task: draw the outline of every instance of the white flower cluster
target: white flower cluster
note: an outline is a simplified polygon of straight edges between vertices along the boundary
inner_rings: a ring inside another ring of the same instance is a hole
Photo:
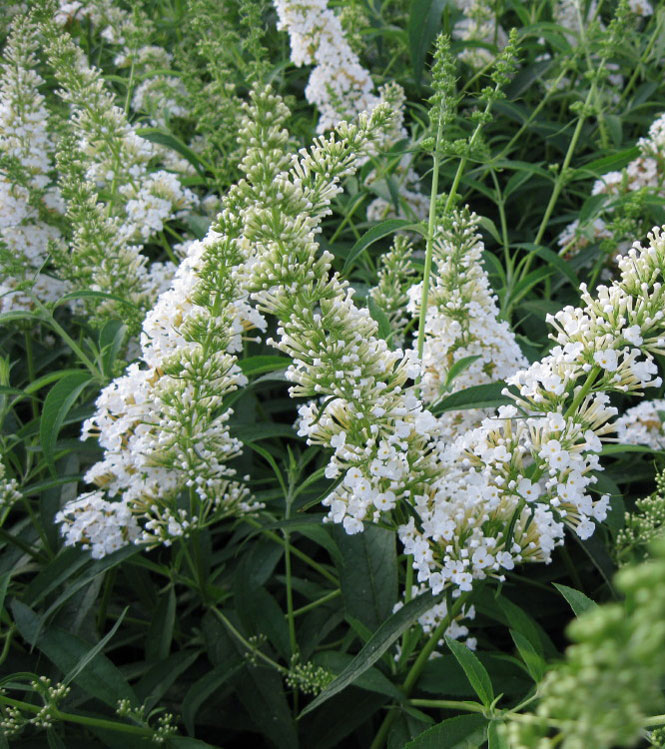
[[[240,167],[248,176],[227,193],[224,210],[204,240],[192,243],[170,286],[143,322],[141,362],[130,365],[126,373],[103,390],[97,402],[97,413],[84,424],[83,438],[96,435],[105,451],[104,458],[87,472],[86,480],[103,488],[65,507],[61,516],[66,543],[86,542],[98,557],[108,552],[102,543],[104,522],[117,528],[121,517],[127,521],[114,543],[170,544],[173,539],[229,514],[252,511],[258,507],[227,462],[240,453],[241,443],[231,435],[228,423],[233,411],[222,407],[226,396],[247,382],[234,354],[242,349],[242,337],[251,328],[265,329],[265,319],[249,305],[247,288],[255,262],[253,232],[262,230],[252,211],[269,204],[270,195],[278,193],[274,178],[288,166],[288,134],[281,128],[289,110],[267,91],[256,91],[241,123],[240,142],[248,149]],[[182,509],[183,498],[190,510]]]
[[[412,285],[416,272],[411,263],[413,248],[411,241],[403,234],[397,234],[394,240],[391,249],[379,257],[378,278],[378,283],[370,292],[371,298],[386,316],[390,324],[392,335],[392,341],[399,346],[403,344],[406,326],[410,320],[406,310],[408,302],[408,290]]]
[[[378,96],[374,93],[374,85],[369,72],[362,67],[358,58],[346,39],[340,20],[328,6],[327,0],[273,0],[279,19],[279,28],[288,31],[291,44],[291,59],[297,66],[315,64],[305,91],[306,98],[319,109],[320,115],[317,131],[321,133],[346,120],[351,120],[362,112],[371,112],[381,101],[390,101],[394,114],[391,127],[382,134],[382,144],[387,148],[406,136],[404,125],[404,91],[396,84],[387,85]],[[397,212],[391,202],[381,197],[375,199],[368,207],[367,214],[370,221],[381,220],[394,215],[405,217],[409,212],[418,219],[426,216],[429,200],[417,190],[419,177],[411,165],[411,154],[403,154],[393,176],[398,182],[400,199],[406,209],[400,206]]]
[[[469,627],[461,622],[474,620],[476,613],[474,606],[463,606],[460,612],[450,623],[437,644],[440,649],[445,649],[445,637],[457,640],[463,640],[465,645],[471,650],[475,650],[477,646],[477,638],[469,636],[470,632]],[[448,607],[446,601],[442,601],[434,606],[417,620],[426,635],[431,635],[448,614]],[[412,599],[426,591],[425,586],[412,586]],[[430,660],[441,656],[443,654],[438,650],[434,650],[430,656]],[[395,660],[399,660],[401,653],[401,646],[397,644],[396,649]],[[394,613],[405,605],[400,601],[393,608]]]
[[[129,39],[139,34],[145,35],[149,32],[150,21],[137,5],[130,11],[124,8],[115,0],[59,0],[53,19],[58,26],[65,26],[75,21],[86,19],[96,28],[105,43],[115,45],[124,45],[128,43]]]
[[[160,232],[168,220],[196,204],[196,196],[181,184],[177,176],[163,170],[153,171],[151,165],[159,154],[152,143],[138,135],[136,126],[130,124],[125,114],[115,103],[113,95],[107,90],[99,70],[89,65],[82,49],[77,46],[69,35],[57,29],[49,29],[47,52],[61,88],[59,94],[71,107],[70,127],[75,134],[85,167],[84,177],[99,188],[103,187],[120,195],[127,206],[122,229],[125,240],[147,239]]]
[[[22,497],[17,480],[13,478],[7,478],[6,473],[6,468],[4,461],[0,460],[0,510],[6,510],[10,508]]]
[[[328,6],[327,0],[273,0],[279,19],[279,28],[288,31],[291,43],[291,59],[297,66],[314,65],[305,93],[308,100],[319,109],[321,116],[318,126],[318,132],[324,132],[343,120],[352,119],[360,113],[373,109],[378,102],[370,74],[362,65],[346,39],[340,20]]]
[[[581,225],[578,219],[574,221],[559,235],[558,244],[568,256],[576,255],[591,242],[595,242],[612,236],[606,222],[621,198],[630,193],[645,189],[662,197],[665,193],[665,114],[660,114],[650,126],[647,137],[640,138],[637,144],[641,153],[622,170],[609,172],[594,182],[591,195],[606,195],[610,198],[604,207],[602,217],[597,217]],[[617,244],[617,251],[610,259],[610,265],[614,267],[617,261],[630,247],[630,242],[623,241]]]
[[[294,360],[287,372],[292,397],[314,397],[320,400],[300,406],[299,433],[311,443],[329,446],[335,450],[325,473],[330,478],[340,477],[341,482],[323,503],[330,508],[329,520],[342,523],[349,534],[362,531],[362,521],[377,518],[389,511],[417,485],[429,479],[426,444],[438,423],[413,394],[404,390],[405,382],[420,372],[411,352],[391,351],[384,340],[377,336],[377,324],[366,310],[355,306],[349,285],[330,271],[332,256],[327,251],[319,255],[315,235],[334,195],[340,190],[338,179],[354,170],[365,156],[366,149],[381,138],[387,122],[389,109],[385,106],[375,108],[370,116],[361,115],[356,125],[338,127],[340,138],[319,139],[278,185],[286,204],[280,213],[262,211],[265,245],[254,268],[253,296],[262,310],[278,317],[277,338],[269,341]]]
[[[133,91],[131,106],[135,112],[145,113],[149,116],[151,125],[157,127],[165,127],[172,117],[186,117],[189,113],[186,104],[188,93],[180,78],[169,74],[174,56],[161,47],[150,45],[144,45],[136,49],[125,48],[113,61],[120,68],[132,67],[134,77],[140,81]],[[183,171],[192,168],[185,160]],[[164,149],[165,153],[176,153],[170,150]]]
[[[63,209],[58,191],[51,183],[53,143],[48,130],[48,114],[39,88],[43,80],[36,71],[37,28],[25,15],[14,19],[5,47],[0,82],[0,157],[3,167],[0,177],[0,311],[32,308],[33,302],[29,295],[22,292],[28,290],[42,301],[53,301],[64,293],[63,283],[41,271],[48,258],[48,244],[60,236],[58,229],[51,222]]]
[[[521,561],[548,561],[555,546],[562,542],[565,524],[573,528],[581,538],[587,538],[607,513],[609,496],[592,496],[602,438],[615,430],[610,421],[616,414],[606,394],[611,391],[636,392],[661,383],[653,357],[665,350],[665,290],[661,284],[665,269],[665,239],[656,228],[646,249],[636,245],[620,262],[621,278],[609,287],[599,286],[595,299],[583,288],[583,308],[568,307],[547,320],[555,327],[555,346],[550,355],[507,380],[517,388],[516,406],[500,407],[496,418],[486,419],[479,428],[460,436],[451,446],[440,448],[441,478],[430,486],[428,494],[414,499],[419,522],[412,518],[399,531],[407,553],[413,554],[419,581],[426,582],[436,593],[452,582],[460,590],[470,590],[473,579],[497,574]]]
[[[653,14],[653,7],[648,0],[628,0],[628,4],[631,11],[637,15],[644,17],[647,17]]]
[[[464,13],[464,17],[455,24],[453,31],[453,38],[463,42],[473,42],[470,46],[464,48],[458,56],[473,68],[480,68],[494,61],[495,54],[491,51],[493,47],[500,51],[506,45],[508,38],[504,30],[497,22],[497,14],[493,3],[488,0],[458,0],[457,5]]]
[[[431,405],[447,393],[504,379],[528,365],[507,322],[499,320],[499,309],[481,261],[484,245],[477,231],[478,217],[465,211],[453,213],[444,226],[438,227],[433,246],[435,269],[430,282],[423,353],[421,391],[423,400]],[[471,410],[446,413],[440,418],[441,436],[449,441],[478,424],[487,413]],[[419,315],[422,293],[422,283],[409,289],[409,311],[415,316]],[[461,367],[461,371],[451,379],[451,374]]]
[[[665,400],[659,399],[645,401],[627,410],[616,422],[618,441],[623,444],[644,445],[656,450],[665,450]]]
[[[579,28],[578,17],[578,12],[584,14],[584,8],[587,7],[585,19],[594,18],[598,12],[598,4],[596,0],[592,0],[588,5],[582,0],[559,0],[554,8],[554,17],[556,22],[568,29],[575,30]],[[653,7],[648,0],[628,0],[628,6],[630,11],[636,15],[643,17],[647,17],[653,14]]]
[[[107,502],[102,491],[94,491],[82,495],[74,501],[67,503],[63,509],[54,516],[55,523],[62,524],[65,546],[80,545],[83,550],[90,550],[92,558],[99,559],[120,549],[128,544],[137,542],[140,537],[140,528],[129,507],[125,502]]]

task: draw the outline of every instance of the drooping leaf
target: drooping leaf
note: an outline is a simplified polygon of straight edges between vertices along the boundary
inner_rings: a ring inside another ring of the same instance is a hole
[[[431,410],[436,415],[453,410],[462,410],[474,408],[495,408],[501,405],[513,404],[512,399],[501,392],[507,387],[505,381],[475,386],[463,389],[445,397],[434,405]]]
[[[349,252],[342,269],[342,273],[346,273],[363,251],[380,239],[392,234],[401,229],[413,228],[413,223],[405,219],[388,219],[371,228],[355,243]]]
[[[148,127],[144,128],[139,128],[135,131],[139,136],[151,142],[168,147],[180,154],[202,174],[205,169],[200,158],[195,152],[179,139],[172,134],[153,127]]]
[[[62,628],[53,626],[46,630],[40,632],[40,621],[34,611],[16,599],[12,602],[11,608],[15,623],[22,637],[30,644],[37,647],[48,659],[64,673],[70,672],[90,652],[91,644]],[[139,705],[134,691],[120,671],[103,653],[98,653],[72,680],[91,697],[95,697],[114,709],[120,699],[128,699],[134,705]]]
[[[145,652],[147,661],[159,661],[167,658],[170,652],[176,614],[176,600],[174,587],[170,586],[167,590],[160,595],[146,637],[146,643]]]
[[[88,371],[81,370],[66,376],[57,382],[50,390],[45,400],[40,421],[40,444],[46,460],[52,465],[54,452],[57,438],[66,416],[81,393],[90,382],[92,378]]]
[[[283,689],[282,679],[278,673],[272,669],[259,666],[245,668],[237,680],[238,695],[252,721],[253,725],[279,749],[296,749],[299,745],[297,733]]]
[[[425,731],[406,745],[403,749],[477,749],[485,742],[487,721],[484,716],[476,714],[463,715],[448,719]]]
[[[542,679],[546,669],[546,663],[541,654],[537,652],[531,641],[520,632],[510,628],[510,634],[531,678],[537,683]]]
[[[446,0],[411,0],[407,29],[411,62],[415,81],[419,86],[425,63],[426,55],[441,27],[441,19],[443,10],[446,4]]]
[[[302,716],[317,708],[328,699],[350,685],[363,673],[374,664],[393,643],[423,614],[430,609],[440,600],[440,596],[435,597],[428,591],[411,600],[396,612],[379,627],[357,655],[338,677],[325,688],[307,707],[302,713]]]
[[[480,700],[485,706],[489,706],[492,702],[494,698],[494,693],[490,677],[484,666],[471,650],[465,645],[447,636],[446,637],[446,642],[451,651],[462,667],[470,683]]]
[[[579,616],[585,612],[596,607],[596,603],[582,592],[563,584],[553,583],[554,587],[561,593],[568,603],[576,616]]]
[[[347,613],[361,622],[374,631],[389,617],[397,600],[398,574],[395,533],[377,526],[368,525],[363,533],[350,536],[338,527],[334,529],[333,536],[341,553],[343,562],[340,568],[340,580],[344,605]]]

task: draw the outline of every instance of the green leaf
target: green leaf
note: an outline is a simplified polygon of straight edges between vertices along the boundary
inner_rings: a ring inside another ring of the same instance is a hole
[[[99,347],[102,355],[103,371],[106,376],[111,378],[113,374],[113,365],[121,350],[123,344],[127,336],[127,326],[120,321],[111,319],[106,322],[99,334]]]
[[[211,745],[201,740],[190,737],[177,736],[168,739],[165,746],[174,749],[216,749],[215,745]]]
[[[362,236],[353,246],[349,252],[342,269],[343,275],[349,269],[362,252],[375,242],[384,237],[392,234],[401,229],[412,228],[415,226],[412,222],[405,219],[388,219],[373,227]]]
[[[141,703],[146,705],[148,711],[155,707],[167,691],[192,664],[201,656],[201,650],[180,650],[153,665],[135,686],[137,696]]]
[[[584,540],[580,539],[573,531],[570,535],[582,548],[588,556],[596,568],[602,575],[610,591],[615,595],[613,583],[613,579],[616,567],[603,542],[599,537],[600,534],[595,534]]]
[[[506,88],[506,96],[510,99],[516,99],[533,85],[538,80],[552,67],[556,64],[555,60],[550,59],[531,63],[531,64],[518,71],[510,83]],[[515,9],[523,8],[521,0],[519,3],[514,4]]]
[[[288,627],[282,610],[273,597],[263,586],[248,586],[246,576],[242,575],[242,566],[238,571],[234,588],[234,598],[236,606],[236,611],[246,631],[253,635],[264,634],[283,659],[287,660],[292,656]]]
[[[477,714],[463,715],[448,719],[425,731],[406,745],[403,749],[477,749],[485,741],[486,728],[488,721],[484,716]]]
[[[215,667],[192,685],[185,695],[182,705],[181,713],[186,730],[192,735],[195,731],[195,717],[202,704],[230,678],[238,672],[245,664],[241,662],[229,668],[228,664]]]
[[[47,462],[53,465],[54,452],[57,438],[66,416],[82,391],[91,381],[91,376],[89,372],[81,370],[75,373],[70,374],[58,381],[51,389],[45,399],[40,422],[40,439],[41,447]]]
[[[577,276],[569,264],[564,260],[559,255],[548,248],[543,246],[530,243],[519,243],[514,245],[515,247],[528,250],[539,256],[565,276],[575,288],[579,288],[580,282]]]
[[[446,384],[448,385],[453,382],[456,378],[472,365],[476,361],[480,358],[480,355],[473,355],[464,357],[456,361],[448,371],[446,377]]]
[[[504,596],[498,598],[499,609],[504,615],[509,627],[517,631],[527,639],[537,653],[543,657],[549,656],[554,658],[558,654],[556,648],[543,628],[528,614],[520,607]],[[479,610],[486,614],[485,606],[481,604]],[[496,608],[495,600],[492,600],[492,608]]]
[[[576,616],[579,616],[585,612],[596,607],[596,603],[582,592],[568,586],[561,584],[553,583],[554,587],[561,593],[568,603]]]
[[[582,173],[587,172],[591,172],[595,175],[601,175],[611,171],[621,170],[640,155],[640,150],[638,146],[635,146],[614,154],[597,159],[577,169],[576,172]],[[580,176],[587,178],[586,174]]]
[[[428,50],[441,28],[441,18],[443,10],[446,4],[446,0],[411,0],[407,29],[411,62],[415,81],[419,86],[422,75]]]
[[[232,428],[233,435],[242,442],[246,444],[254,442],[258,440],[274,438],[276,437],[295,438],[297,435],[292,426],[286,424],[270,423],[258,423],[260,424],[242,425],[234,425]]]
[[[65,676],[62,681],[66,685],[75,680],[78,675],[102,652],[104,648],[112,638],[122,622],[130,606],[127,606],[118,618],[111,630],[92,648],[87,652]]]
[[[465,645],[447,636],[445,636],[446,643],[457,660],[464,670],[471,685],[481,701],[485,706],[489,706],[494,699],[494,694],[492,684],[488,672],[472,651]]]
[[[486,217],[480,217],[478,222],[481,227],[487,231],[490,235],[497,243],[497,244],[501,244],[502,242],[500,235],[495,223],[490,219]]]
[[[15,311],[0,313],[0,325],[9,324],[21,320],[41,321],[45,318],[40,314],[36,312],[22,311]]]
[[[99,560],[96,560],[89,564],[82,575],[69,583],[58,597],[40,617],[39,623],[41,629],[52,614],[62,607],[62,605],[84,587],[85,587],[99,574],[118,565],[127,559],[140,553],[140,547],[133,545],[129,545]],[[85,558],[85,554],[79,552]],[[69,579],[68,575],[63,579]]]
[[[11,578],[11,573],[7,572],[0,575],[0,612],[2,612],[8,588]]]
[[[665,451],[661,450],[656,450],[650,447],[641,445],[623,444],[607,444],[602,447],[600,454],[604,456],[611,455],[634,452],[635,453],[646,453],[648,454],[657,453],[663,454]]]
[[[69,547],[61,550],[47,565],[43,566],[40,572],[30,583],[25,590],[22,597],[34,606],[73,575],[90,561],[89,557],[78,548]]]
[[[191,232],[197,239],[202,240],[206,235],[212,222],[209,217],[191,213],[189,213],[184,218],[185,223]]]
[[[139,307],[133,303],[122,297],[104,292],[88,290],[82,290],[68,293],[59,298],[55,303],[54,306],[58,306],[74,299],[88,299],[109,300],[113,300],[139,311]]]
[[[398,592],[396,541],[394,532],[377,526],[368,525],[363,533],[349,535],[337,526],[334,530],[333,536],[341,553],[343,562],[339,570],[342,595],[346,612],[367,626],[373,632],[389,617],[397,600]]]
[[[267,355],[259,355],[246,358],[238,362],[239,367],[246,376],[252,376],[263,373],[270,372],[287,368],[293,361],[289,358],[281,356]]]
[[[59,370],[58,372],[51,372],[38,378],[25,387],[25,392],[31,394],[36,392],[46,386],[71,374],[76,374],[82,372],[82,370],[78,368]]]
[[[14,620],[21,635],[30,644],[37,647],[48,659],[64,673],[70,672],[89,653],[91,644],[59,627],[53,626],[39,635],[40,621],[34,611],[18,600],[13,600],[11,607]],[[119,699],[128,699],[134,706],[138,705],[135,693],[118,668],[103,653],[98,653],[92,661],[74,678],[74,682],[90,696],[98,699],[115,710]]]
[[[353,683],[359,676],[376,663],[383,654],[416,620],[437,603],[441,596],[433,597],[430,592],[425,592],[407,603],[384,622],[356,656],[335,680],[324,689],[305,709],[300,715],[305,715],[318,707],[331,697]]]
[[[354,682],[353,686],[387,696],[400,702],[404,700],[404,693],[394,684],[377,668],[371,668],[366,671]],[[324,651],[315,655],[313,660],[316,665],[322,666],[332,673],[337,674],[341,673],[354,658],[350,654],[333,651]]]
[[[135,132],[141,137],[151,142],[168,147],[180,154],[192,164],[199,173],[203,173],[205,170],[204,166],[197,154],[183,142],[170,133],[163,131],[158,128],[138,128]]]
[[[252,668],[247,667],[236,681],[238,695],[252,721],[252,725],[263,734],[279,749],[298,749],[298,737],[287,701],[283,689],[281,676],[274,669],[261,667]]]
[[[145,652],[147,661],[159,661],[167,658],[170,652],[176,613],[176,600],[174,587],[171,586],[166,590],[160,596],[147,632]]]
[[[392,331],[389,319],[383,309],[376,303],[370,294],[367,298],[367,304],[371,316],[378,324],[378,336],[386,341],[390,336]]]
[[[47,731],[47,742],[50,749],[67,749],[66,746],[62,740],[57,734],[54,729],[50,728]]]
[[[514,403],[511,398],[501,394],[507,384],[503,381],[475,386],[458,391],[444,398],[434,405],[431,410],[436,415],[453,410],[462,410],[476,408],[493,408]]]
[[[585,201],[580,210],[579,217],[579,224],[584,225],[591,219],[597,215],[607,199],[607,195],[600,193],[602,194],[593,195],[589,196]]]
[[[510,749],[510,748],[505,738],[499,733],[499,724],[495,721],[491,721],[488,726],[487,736],[488,740],[488,749]]]
[[[431,660],[426,664],[418,681],[418,689],[434,695],[463,699],[472,698],[475,694],[462,668],[453,655],[444,654],[439,657]],[[511,697],[524,695],[531,685],[523,669],[516,658],[493,655],[483,652],[478,652],[477,657],[485,667],[490,675],[495,691]]]
[[[537,684],[542,678],[546,669],[546,664],[544,659],[536,650],[528,638],[516,630],[510,629],[509,632],[526,667],[529,674]]]

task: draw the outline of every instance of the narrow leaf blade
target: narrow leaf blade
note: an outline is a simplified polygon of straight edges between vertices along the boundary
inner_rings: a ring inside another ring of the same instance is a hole
[[[485,706],[489,706],[494,699],[494,693],[490,677],[484,666],[468,647],[461,643],[447,636],[445,638],[449,648],[464,670],[471,685],[481,701]]]
[[[349,665],[313,700],[301,714],[302,716],[318,707],[331,697],[350,685],[363,673],[373,665],[400,636],[406,630],[423,614],[434,606],[439,599],[432,596],[431,592],[426,592],[409,602],[395,613],[380,626]]]

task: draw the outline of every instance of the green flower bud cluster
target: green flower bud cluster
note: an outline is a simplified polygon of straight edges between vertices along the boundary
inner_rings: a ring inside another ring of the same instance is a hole
[[[624,564],[630,561],[645,559],[648,555],[648,544],[654,539],[663,534],[665,523],[665,470],[656,476],[657,489],[654,493],[647,497],[637,500],[635,510],[625,514],[625,526],[618,534],[616,539],[615,554],[618,564]]]
[[[661,684],[665,671],[665,595],[662,584],[665,573],[665,540],[661,538],[651,545],[652,559],[639,565],[627,566],[615,576],[616,588],[625,595],[625,601],[594,606],[569,624],[568,633],[575,643],[567,649],[565,661],[548,672],[538,689],[540,700],[534,716],[519,716],[505,728],[506,738],[513,749],[559,747],[563,749],[605,749],[635,746],[650,721],[649,716],[664,706]]]

